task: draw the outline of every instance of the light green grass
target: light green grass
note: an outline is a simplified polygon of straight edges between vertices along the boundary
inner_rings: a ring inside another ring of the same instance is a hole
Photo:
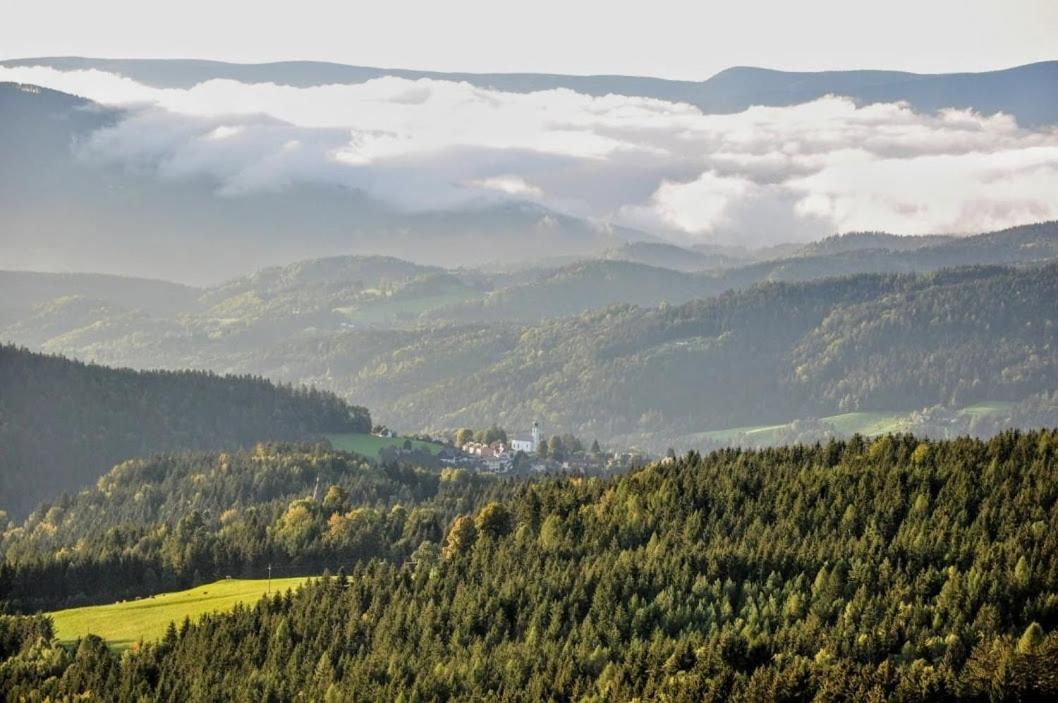
[[[958,412],[961,414],[979,418],[994,415],[1002,415],[1008,413],[1016,403],[1000,401],[986,401],[965,407]]]
[[[764,441],[770,436],[788,428],[788,424],[748,426],[730,428],[700,433],[703,438],[710,440],[723,442],[732,441],[742,436],[750,437]]]
[[[851,435],[857,433],[867,436],[903,432],[911,425],[907,413],[877,412],[852,412],[821,418],[822,421],[833,426],[838,433]]]
[[[365,324],[376,324],[401,319],[416,318],[432,310],[481,298],[481,293],[463,288],[453,288],[453,289],[427,296],[403,298],[398,297],[387,300],[371,301],[358,306],[336,308],[336,311],[345,316],[349,322]]]
[[[402,437],[385,438],[369,434],[352,433],[324,435],[336,450],[356,453],[371,458],[377,458],[384,447],[392,446],[402,447],[406,438]],[[442,451],[443,445],[436,443],[412,439],[411,442],[414,449],[424,449],[435,455]]]
[[[821,421],[830,425],[840,434],[845,435],[859,434],[869,436],[907,431],[910,425],[908,414],[892,412],[854,412],[819,418]],[[694,436],[713,441],[732,442],[742,437],[764,443],[777,442],[783,432],[791,428],[792,423],[766,425],[746,426],[703,432]]]
[[[268,591],[268,580],[226,579],[183,591],[166,593],[140,599],[104,605],[82,607],[52,612],[56,637],[64,643],[70,643],[89,634],[95,634],[105,639],[114,648],[123,649],[140,640],[148,641],[161,639],[171,621],[179,625],[188,616],[193,622],[206,613],[232,610],[239,603],[253,604]],[[272,593],[296,588],[305,582],[308,577],[271,579]]]
[[[821,421],[832,426],[836,432],[842,435],[860,434],[866,436],[874,436],[908,431],[911,426],[910,413],[902,412],[853,412],[819,418]],[[746,426],[702,432],[692,436],[720,442],[733,442],[743,437],[765,443],[777,441],[783,431],[788,430],[792,423],[770,425]],[[962,408],[959,414],[977,417],[983,417],[993,415],[1002,415],[1008,412],[1014,403],[999,401],[986,401]]]

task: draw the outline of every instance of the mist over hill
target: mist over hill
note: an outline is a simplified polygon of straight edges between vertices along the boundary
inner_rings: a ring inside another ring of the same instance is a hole
[[[615,226],[604,227],[530,203],[483,199],[459,209],[411,211],[392,207],[357,190],[310,181],[290,184],[280,189],[229,196],[217,195],[217,180],[205,175],[186,178],[161,176],[145,164],[109,164],[83,155],[96,131],[121,120],[126,113],[46,89],[0,83],[0,145],[6,156],[0,164],[0,221],[5,229],[0,241],[0,257],[9,268],[149,276],[199,284],[214,283],[261,266],[311,257],[350,253],[393,255],[421,263],[453,266],[505,260],[530,260],[556,255],[585,255],[633,240],[651,240],[651,235]]]
[[[1058,217],[1054,201],[1058,63],[1037,64],[988,73],[927,76],[883,71],[793,73],[736,67],[700,83],[634,77],[442,74],[297,62],[254,66],[204,62],[43,58],[0,61],[0,137],[5,156],[0,168],[0,253],[6,268],[132,275],[205,285],[300,259],[354,254],[394,256],[424,265],[508,267],[603,256],[688,271],[732,266],[740,256],[788,243],[800,245],[845,231],[966,234]]]
[[[294,61],[258,64],[239,64],[199,60],[114,59],[73,57],[41,57],[0,61],[0,66],[47,66],[62,70],[98,70],[116,73],[158,88],[189,88],[208,80],[225,79],[248,83],[277,83],[306,88],[338,83],[355,84],[392,75],[410,80],[425,79],[464,82],[482,88],[524,93],[562,88],[593,96],[615,94],[689,103],[708,113],[734,113],[755,105],[785,106],[808,102],[827,95],[845,95],[863,102],[907,102],[918,111],[934,111],[946,108],[969,108],[982,113],[1004,112],[1013,115],[1025,126],[1058,124],[1058,60],[980,73],[926,74],[879,70],[795,72],[743,66],[729,68],[703,81],[683,81],[649,77],[608,75],[584,76],[524,73],[510,74],[441,72],[357,66],[311,61]],[[1040,86],[1052,87],[1041,92]]]

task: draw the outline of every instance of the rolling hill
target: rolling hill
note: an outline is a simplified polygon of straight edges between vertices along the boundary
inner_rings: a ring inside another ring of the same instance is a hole
[[[952,267],[1000,264],[1032,264],[1058,260],[1058,222],[1046,222],[1002,231],[964,237],[925,236],[909,237],[878,233],[845,235],[826,239],[783,256],[750,263],[737,262],[705,271],[686,272],[686,268],[696,269],[697,253],[681,257],[679,248],[663,249],[673,270],[627,261],[622,256],[573,264],[524,282],[516,282],[475,300],[438,311],[434,316],[461,321],[514,321],[535,320],[571,315],[617,303],[654,306],[663,302],[678,304],[768,282],[800,282],[838,276],[871,273],[924,273]],[[621,251],[658,251],[657,245],[629,245]]]
[[[150,314],[82,296],[65,296],[43,304],[0,329],[0,337],[115,366],[146,368],[205,368],[227,373],[249,373],[327,388],[374,407],[387,424],[408,431],[499,423],[520,426],[536,419],[582,436],[644,443],[655,451],[686,436],[733,427],[779,424],[864,410],[903,414],[940,404],[952,410],[980,401],[1023,401],[1030,394],[1058,389],[1048,358],[1051,310],[1044,304],[1058,252],[1058,223],[1045,223],[968,237],[909,241],[876,234],[842,238],[801,254],[726,269],[687,273],[616,259],[589,260],[555,269],[508,273],[426,267],[390,258],[338,257],[270,269],[208,289],[196,289],[191,311],[175,315]],[[706,332],[642,338],[644,325],[678,329],[675,318],[703,315]],[[952,271],[949,267],[993,262],[1017,265],[1015,270],[989,268]],[[1012,319],[1003,306],[1021,311]]]
[[[23,521],[0,532],[0,597],[8,607],[26,612],[101,604],[187,588],[218,579],[312,576],[374,558],[404,560],[425,540],[439,541],[447,524],[460,512],[471,509],[503,487],[495,476],[451,469],[440,471],[399,462],[378,463],[373,458],[337,451],[322,441],[311,443],[259,443],[250,449],[219,452],[175,452],[123,461],[77,493],[41,503]]]
[[[524,326],[471,324],[407,330],[366,330],[287,342],[258,357],[268,374],[289,373],[369,402],[386,421],[400,427],[440,429],[493,422],[516,427],[538,419],[546,427],[567,429],[579,435],[663,449],[668,442],[688,447],[684,435],[735,426],[780,423],[853,411],[909,412],[929,406],[1023,399],[1040,391],[1058,389],[1058,371],[1053,364],[1057,267],[1053,265],[1021,271],[998,268],[959,269],[920,275],[869,274],[804,283],[773,283],[682,305],[648,308],[618,306]]]
[[[297,589],[309,580],[303,576],[271,579],[226,579],[194,587],[185,591],[170,592],[146,598],[103,605],[67,609],[49,613],[54,623],[56,638],[65,644],[72,645],[89,634],[105,638],[110,646],[121,651],[136,643],[162,640],[171,623],[181,624],[186,619],[195,623],[205,615],[230,611],[238,605],[251,606],[266,595]]]

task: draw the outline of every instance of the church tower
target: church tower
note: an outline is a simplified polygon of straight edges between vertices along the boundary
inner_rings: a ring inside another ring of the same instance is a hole
[[[532,429],[531,433],[533,450],[534,453],[538,450],[540,443],[540,439],[539,426],[537,421],[533,421]]]

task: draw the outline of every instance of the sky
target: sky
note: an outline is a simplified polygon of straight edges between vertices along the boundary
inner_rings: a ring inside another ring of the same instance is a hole
[[[526,71],[583,74],[628,74],[702,80],[731,65],[753,65],[789,70],[880,68],[927,72],[978,71],[1058,58],[1058,3],[1054,0],[891,0],[871,3],[848,0],[715,1],[541,0],[516,3],[485,0],[339,2],[316,0],[292,2],[201,0],[147,2],[137,0],[7,0],[0,5],[0,52],[4,58],[65,55],[100,57],[201,58],[246,62],[304,59],[376,66],[452,71],[497,72]]]

